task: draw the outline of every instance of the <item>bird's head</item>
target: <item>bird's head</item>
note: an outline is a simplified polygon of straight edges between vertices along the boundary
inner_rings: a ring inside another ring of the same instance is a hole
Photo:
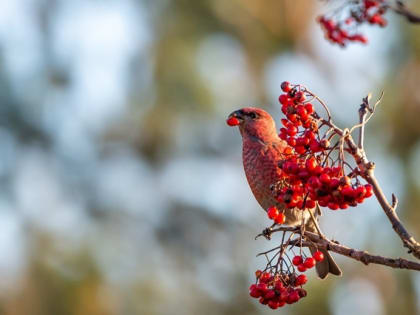
[[[274,121],[270,114],[260,108],[248,107],[233,111],[228,117],[227,121],[228,125],[233,126],[238,126],[241,133],[242,137],[247,136],[251,136],[259,139],[263,141],[272,140],[272,137],[277,137],[275,122]]]

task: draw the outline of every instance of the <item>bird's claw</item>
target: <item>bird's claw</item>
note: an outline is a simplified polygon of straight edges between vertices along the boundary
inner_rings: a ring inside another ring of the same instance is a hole
[[[258,234],[255,238],[255,241],[258,237],[262,236],[266,238],[267,240],[271,240],[272,228],[273,227],[267,227],[269,228],[265,228],[262,232],[263,233]]]

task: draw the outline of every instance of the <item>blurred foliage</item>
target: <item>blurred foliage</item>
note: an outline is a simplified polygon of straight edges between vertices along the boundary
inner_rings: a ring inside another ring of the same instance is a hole
[[[16,140],[17,148],[11,150],[8,171],[0,170],[1,204],[11,204],[13,214],[22,225],[24,255],[20,257],[22,267],[0,296],[0,314],[14,315],[121,314],[274,314],[248,297],[247,292],[255,253],[267,243],[251,241],[264,224],[256,210],[254,216],[234,217],[244,204],[229,203],[221,206],[213,199],[231,193],[217,188],[228,186],[227,167],[241,172],[239,138],[229,138],[220,127],[224,122],[216,96],[197,65],[197,52],[205,39],[217,33],[231,36],[241,45],[258,104],[274,103],[267,94],[266,69],[268,62],[285,52],[304,55],[323,66],[317,58],[310,40],[318,2],[305,0],[234,0],[230,1],[212,0],[121,1],[134,4],[131,8],[140,14],[137,18],[147,24],[151,39],[144,50],[136,46],[134,57],[128,61],[130,74],[124,90],[128,105],[121,115],[113,113],[103,129],[97,129],[79,112],[81,117],[67,116],[66,107],[72,100],[71,89],[76,87],[79,80],[70,56],[60,57],[60,43],[54,40],[54,34],[59,31],[60,8],[68,4],[75,14],[90,14],[88,20],[103,14],[102,7],[119,2],[77,1],[41,1],[33,1],[25,7],[39,32],[40,59],[32,77],[16,81],[12,69],[18,57],[6,59],[6,49],[13,41],[2,33],[0,40],[0,131]],[[398,159],[403,171],[405,190],[401,202],[401,215],[414,235],[420,236],[420,215],[417,209],[420,202],[420,183],[413,169],[413,157],[420,144],[420,92],[418,85],[420,74],[420,28],[402,21],[394,26],[400,41],[397,58],[381,84],[387,88],[373,131],[389,149],[386,153]],[[345,314],[334,307],[337,291],[358,279],[365,279],[376,289],[383,314],[417,314],[420,285],[412,273],[371,266],[367,267],[352,261],[345,261],[343,278],[309,282],[306,300],[284,309],[286,314]],[[24,186],[23,192],[38,194],[37,186],[52,198],[49,204],[32,204],[31,207],[52,210],[33,215],[25,213],[18,192],[18,174],[32,149],[46,161],[42,172],[27,175],[32,181]],[[81,212],[80,219],[67,230],[41,227],[54,213],[60,194],[54,191],[62,189],[63,199],[73,201],[70,212]],[[198,166],[219,177],[215,184],[203,177],[198,185],[189,178]],[[61,152],[60,139],[67,137],[63,127],[78,131],[65,144],[79,145],[85,150]],[[391,254],[402,255],[403,250],[395,235],[387,246]],[[179,189],[185,185],[196,188],[187,196],[180,196]],[[56,176],[58,181],[43,187],[46,173]],[[368,237],[365,248],[375,253],[374,242]],[[84,6],[87,2],[98,6],[97,11],[88,11]],[[167,175],[170,171],[176,174],[177,181],[169,181]],[[392,230],[386,222],[374,229]],[[179,156],[187,161],[180,173]],[[107,33],[98,28],[97,38]],[[198,204],[196,194],[206,200]],[[187,160],[189,156],[197,158],[198,162]],[[365,306],[354,305],[356,312]],[[80,55],[89,54],[81,48]],[[419,3],[413,7],[420,12]]]

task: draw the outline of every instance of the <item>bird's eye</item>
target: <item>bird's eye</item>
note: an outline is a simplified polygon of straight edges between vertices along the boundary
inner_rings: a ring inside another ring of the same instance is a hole
[[[255,119],[257,116],[254,112],[250,112],[252,113],[249,113],[249,115],[251,119]]]

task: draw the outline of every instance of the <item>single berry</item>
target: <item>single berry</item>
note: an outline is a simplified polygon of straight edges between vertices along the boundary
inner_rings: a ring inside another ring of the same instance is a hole
[[[301,272],[305,272],[307,269],[304,264],[301,264],[297,266],[298,271]]]
[[[300,288],[296,289],[296,290],[301,298],[304,297],[308,296],[307,295],[307,294],[306,290],[302,289],[303,288]]]
[[[322,183],[327,185],[329,184],[331,179],[329,175],[325,173],[324,173],[322,174],[321,174],[319,178]]]
[[[307,160],[306,159],[305,165],[308,171],[313,172],[316,166],[317,166],[317,162],[315,158],[312,157]]]
[[[372,185],[368,184],[367,184],[364,186],[366,190],[365,197],[367,198],[372,196],[373,194],[373,189]]]
[[[307,114],[312,114],[314,111],[314,107],[311,103],[307,103],[306,105],[305,103],[305,108],[307,112]]]
[[[289,99],[287,95],[285,94],[281,94],[279,97],[279,103],[283,105],[286,105],[287,104]]]
[[[255,287],[254,288],[250,288],[250,289],[249,293],[251,297],[256,298],[260,298],[261,296],[261,291],[259,290]],[[255,286],[254,284],[253,286]]]
[[[259,279],[261,283],[265,283],[269,281],[270,281],[271,276],[270,273],[266,272],[263,272],[261,275],[261,277]]]
[[[311,257],[307,257],[304,262],[304,264],[303,262],[304,267],[309,269],[315,266],[316,262],[316,260],[315,259]]]
[[[292,125],[293,126],[289,126],[287,129],[287,131],[288,135],[292,136],[296,135],[298,131],[297,127],[296,127]]]
[[[268,301],[268,306],[272,309],[277,309],[279,306],[279,302],[275,300],[272,300]]]
[[[324,255],[321,251],[317,250],[319,251],[314,252],[312,256],[317,262],[320,262],[324,260]]]
[[[286,81],[285,81],[281,83],[281,89],[285,92],[289,92],[291,89],[290,82]]]
[[[266,292],[264,296],[264,298],[269,300],[274,298],[275,296],[276,295],[274,290],[270,290]]]
[[[285,221],[286,217],[285,217],[284,213],[279,213],[277,217],[274,219],[277,224],[283,224]]]
[[[266,283],[260,283],[257,285],[257,289],[263,293],[264,293],[268,290],[267,285]]]
[[[227,120],[227,124],[230,126],[236,126],[240,124],[240,122],[238,118],[235,117],[231,117]]]
[[[295,286],[297,286],[304,285],[307,281],[307,276],[303,274],[299,275],[295,280]]]
[[[328,205],[328,207],[332,210],[336,210],[340,207],[339,206],[338,204],[333,202],[329,202]]]
[[[316,202],[313,200],[306,200],[305,208],[311,209],[315,207],[316,206]]]
[[[303,259],[302,256],[294,256],[292,260],[293,265],[297,266],[303,263]]]
[[[298,291],[294,290],[290,293],[289,294],[286,302],[289,304],[291,304],[297,302],[300,298]]]
[[[268,207],[267,213],[269,218],[273,220],[279,215],[279,212],[277,208],[273,206],[269,208]]]

